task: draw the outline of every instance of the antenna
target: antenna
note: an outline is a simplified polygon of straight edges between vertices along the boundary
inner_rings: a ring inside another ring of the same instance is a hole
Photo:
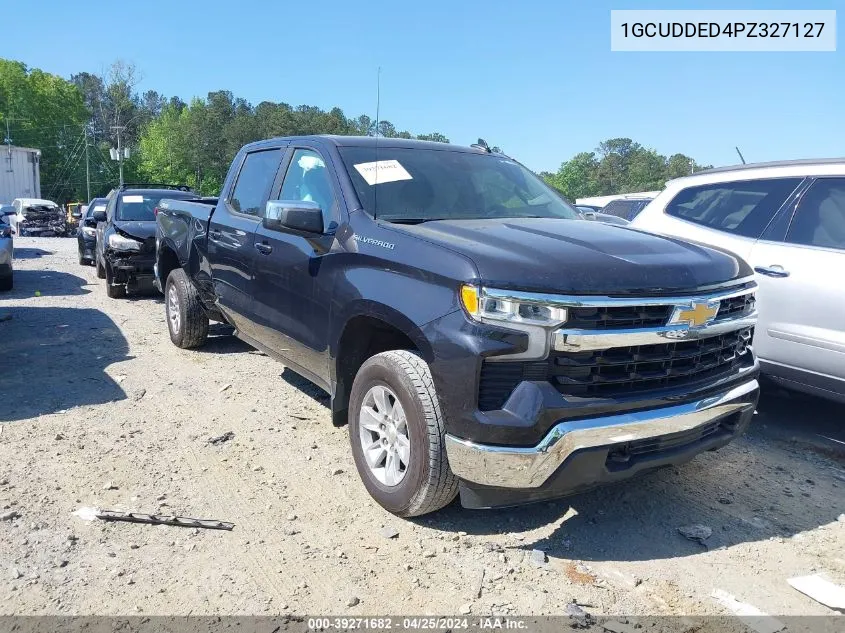
[[[375,174],[373,195],[373,218],[376,219],[378,207],[377,204],[378,179],[379,171],[378,154],[379,132],[380,100],[380,81],[381,67],[379,66],[377,70],[377,94],[376,115],[375,138]]]
[[[743,156],[738,147],[735,147],[736,151],[740,158],[743,165],[747,164]]]

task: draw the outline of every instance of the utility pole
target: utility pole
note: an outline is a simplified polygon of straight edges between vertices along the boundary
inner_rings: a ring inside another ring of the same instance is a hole
[[[86,124],[83,129],[84,130],[85,144],[86,173],[86,179],[87,195],[86,202],[91,201],[90,182],[90,176],[89,153],[88,142],[87,137],[88,127]]]
[[[117,131],[117,157],[119,164],[119,186],[123,186],[124,182],[123,173],[123,152],[121,144],[121,133],[125,128],[125,126],[111,126],[111,130],[112,129]]]
[[[7,171],[12,172],[12,160],[11,143],[12,143],[10,131],[10,118],[5,116],[6,120],[6,137],[4,141],[7,145],[7,154],[9,165]]]

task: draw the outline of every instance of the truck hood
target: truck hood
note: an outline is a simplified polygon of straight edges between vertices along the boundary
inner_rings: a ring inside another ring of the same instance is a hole
[[[137,239],[143,241],[155,236],[156,232],[156,221],[121,221],[115,220],[114,225],[119,231]]]
[[[395,229],[442,245],[465,255],[475,263],[483,283],[491,287],[560,294],[650,294],[688,290],[751,275],[751,270],[743,260],[730,253],[668,237],[654,235],[628,227],[576,220],[526,218],[522,219],[460,220],[441,220],[412,225],[392,225]]]

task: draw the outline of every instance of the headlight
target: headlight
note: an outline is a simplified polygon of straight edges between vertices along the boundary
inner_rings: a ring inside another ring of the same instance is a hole
[[[108,239],[108,244],[110,248],[121,251],[141,251],[141,244],[139,241],[125,237],[116,233],[112,233]]]
[[[567,320],[567,308],[547,304],[527,294],[463,285],[460,292],[462,305],[470,317],[479,322],[493,324],[525,332],[529,335],[529,345],[525,352],[503,356],[493,360],[543,359],[548,355],[551,332]]]
[[[87,236],[92,237],[96,236],[96,229],[92,227],[83,227],[82,230],[83,234]]]

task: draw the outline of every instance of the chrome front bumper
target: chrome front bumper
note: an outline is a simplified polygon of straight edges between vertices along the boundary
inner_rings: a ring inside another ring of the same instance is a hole
[[[684,404],[656,409],[559,423],[535,447],[510,447],[478,444],[447,434],[446,449],[451,469],[455,475],[466,481],[489,486],[508,488],[536,488],[542,486],[571,455],[584,449],[618,445],[638,440],[649,439],[691,430],[739,412],[748,412],[755,407],[756,396],[751,397],[759,388],[757,380],[751,380],[723,393]]]

